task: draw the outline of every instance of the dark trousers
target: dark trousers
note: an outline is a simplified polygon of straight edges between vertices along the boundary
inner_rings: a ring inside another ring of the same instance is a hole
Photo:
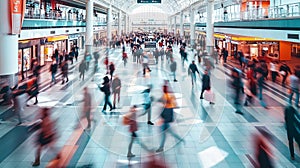
[[[289,144],[290,156],[293,157],[294,157],[294,139],[295,137],[295,140],[297,143],[300,148],[300,139],[296,139],[296,137],[293,135],[296,133],[292,133],[297,131],[287,131],[288,138]]]
[[[276,71],[271,71],[272,81],[273,82],[275,82],[276,81],[277,73]]]
[[[103,110],[106,110],[106,106],[109,105],[111,110],[113,108],[111,103],[109,99],[110,95],[105,95],[104,102],[105,100]]]
[[[285,85],[285,81],[286,81],[288,75],[283,75],[282,84],[283,87]]]
[[[206,89],[203,87],[202,88],[200,98],[203,98],[203,94]]]
[[[84,72],[80,72],[79,78],[81,79],[81,77],[83,77],[82,80],[84,80]]]

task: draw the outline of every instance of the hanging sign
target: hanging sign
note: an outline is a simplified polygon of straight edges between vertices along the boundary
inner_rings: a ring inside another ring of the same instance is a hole
[[[10,0],[10,4],[11,10],[10,9],[11,17],[11,33],[14,34],[20,34],[22,25],[24,19],[24,15],[26,6],[26,0]]]

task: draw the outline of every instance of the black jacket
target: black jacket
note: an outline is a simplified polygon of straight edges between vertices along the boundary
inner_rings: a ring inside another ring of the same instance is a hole
[[[196,65],[194,64],[190,64],[189,68],[192,72],[193,73],[197,72],[198,74],[199,72]]]

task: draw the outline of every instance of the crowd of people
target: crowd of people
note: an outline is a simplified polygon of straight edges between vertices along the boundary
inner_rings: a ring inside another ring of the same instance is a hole
[[[160,64],[166,64],[168,69],[171,73],[173,82],[179,82],[175,72],[179,69],[174,55],[174,45],[178,47],[183,70],[188,62],[189,63],[186,74],[190,76],[192,89],[196,87],[197,83],[201,83],[201,85],[199,101],[206,100],[212,105],[216,103],[211,78],[210,66],[206,65],[203,66],[203,73],[201,70],[203,55],[197,47],[195,54],[189,55],[187,44],[180,38],[170,35],[156,34],[153,39],[148,39],[148,34],[134,33],[118,39],[111,43],[112,50],[119,47],[122,51],[120,57],[124,63],[125,68],[127,65],[127,60],[132,56],[132,64],[142,64],[141,72],[142,77],[146,77],[151,71],[151,67]],[[238,51],[235,59],[239,62],[238,66],[233,67],[231,75],[232,79],[230,85],[234,90],[234,98],[233,103],[236,109],[235,113],[243,115],[243,106],[250,106],[257,99],[265,109],[270,109],[264,98],[263,89],[270,73],[272,82],[276,82],[278,75],[282,77],[281,85],[285,87],[289,78],[289,94],[288,105],[284,111],[291,160],[295,159],[293,140],[300,144],[299,121],[300,117],[297,111],[299,107],[299,98],[300,70],[296,68],[292,71],[290,67],[284,63],[279,67],[277,61],[271,61],[268,67],[268,62],[248,59],[244,55],[242,51]],[[84,81],[92,60],[94,60],[94,67],[93,74],[99,71],[99,58],[103,56],[103,66],[105,66],[106,73],[103,79],[103,83],[98,85],[99,90],[104,93],[104,102],[102,113],[106,115],[108,105],[110,113],[117,108],[123,108],[120,106],[122,87],[121,77],[115,73],[118,67],[111,61],[109,52],[102,56],[98,52],[92,53],[85,52],[83,59],[79,62],[79,49],[75,44],[67,55],[66,50],[61,53],[56,49],[54,52],[52,62],[49,68],[51,76],[51,87],[57,83],[57,74],[59,67],[62,74],[61,85],[69,82],[68,74],[70,68],[69,64],[74,64],[74,59],[78,62],[79,80]],[[153,99],[151,96],[152,86],[148,85],[146,89],[142,92],[144,101],[141,115],[138,115],[138,104],[132,105],[128,113],[123,118],[123,124],[129,126],[129,131],[131,135],[127,156],[129,158],[135,157],[132,151],[133,142],[137,141],[146,150],[150,152],[163,152],[166,139],[166,133],[169,133],[180,142],[184,142],[184,139],[174,132],[170,124],[175,121],[174,116],[174,109],[178,108],[174,94],[169,83],[165,82],[161,91],[163,96],[157,101],[163,103],[163,108],[160,114],[160,119],[159,123],[162,135],[159,147],[154,151],[148,148],[139,138],[137,134],[138,128],[137,118],[143,115],[147,114],[147,125],[155,125],[156,123],[152,121],[152,105]],[[18,115],[19,125],[23,122],[20,114],[23,109],[21,104],[18,102],[18,98],[21,94],[28,93],[29,97],[27,101],[35,97],[35,104],[38,104],[39,84],[41,67],[35,59],[32,68],[32,75],[29,80],[22,85],[14,87],[12,94],[12,98],[15,110]],[[55,141],[56,137],[54,129],[54,123],[49,117],[49,113],[50,109],[41,109],[41,117],[42,121],[39,125],[39,131],[37,143],[38,148],[33,166],[38,166],[40,163],[41,150]],[[267,142],[271,138],[269,134],[264,132],[262,135],[257,135],[254,142],[257,148],[256,156],[259,165],[266,165],[272,168],[272,159]],[[84,94],[82,113],[81,118],[86,118],[87,122],[86,130],[90,130],[92,126],[92,101],[91,94],[88,88],[84,86]],[[221,62],[225,65],[228,64],[228,52],[225,48],[221,49],[216,48],[216,63]],[[156,44],[151,51],[150,55],[144,51],[148,41],[152,41]],[[132,53],[127,53],[125,48],[130,48]],[[198,57],[198,64],[193,60]],[[296,98],[292,99],[294,94],[296,94]],[[113,101],[111,102],[111,95],[113,95]],[[60,155],[56,157],[59,159]]]

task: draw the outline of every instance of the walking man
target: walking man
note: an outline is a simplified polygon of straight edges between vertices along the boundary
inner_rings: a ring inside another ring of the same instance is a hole
[[[65,77],[67,79],[66,82],[67,83],[69,81],[68,76],[68,61],[64,61],[61,67],[62,75],[62,84],[66,83],[65,82]]]
[[[121,85],[121,81],[118,77],[116,74],[112,82],[112,91],[114,96],[113,101],[113,109],[116,109],[116,100],[118,97],[118,103],[120,103],[120,95]]]
[[[298,106],[299,101],[299,83],[300,85],[299,77],[297,77],[295,73],[291,75],[290,76],[290,87],[291,87],[290,91],[289,100],[289,104],[292,105],[292,101],[294,93],[296,94],[295,105],[298,109],[299,105]]]
[[[300,117],[294,107],[290,105],[288,105],[285,109],[284,113],[285,115],[285,120],[287,132],[287,135],[289,143],[290,156],[293,161],[295,159],[294,154],[294,139],[295,139],[298,145],[299,148],[300,146],[300,132],[297,131],[297,129],[299,130],[300,125],[299,121]]]
[[[84,60],[83,59],[79,66],[79,70],[80,74],[79,76],[80,80],[82,76],[82,81],[84,81],[84,74],[86,70],[86,64]]]
[[[56,83],[56,81],[55,76],[57,72],[57,64],[55,60],[54,59],[50,67],[50,70],[52,78],[51,83],[54,82],[55,85]]]
[[[192,81],[192,85],[194,85],[194,81],[196,84],[196,71],[199,75],[199,72],[194,60],[193,60],[191,64],[189,66],[189,70],[188,71],[191,76]]]
[[[174,77],[174,82],[177,82],[176,75],[177,64],[173,57],[171,59],[170,69],[172,73],[172,74]]]

